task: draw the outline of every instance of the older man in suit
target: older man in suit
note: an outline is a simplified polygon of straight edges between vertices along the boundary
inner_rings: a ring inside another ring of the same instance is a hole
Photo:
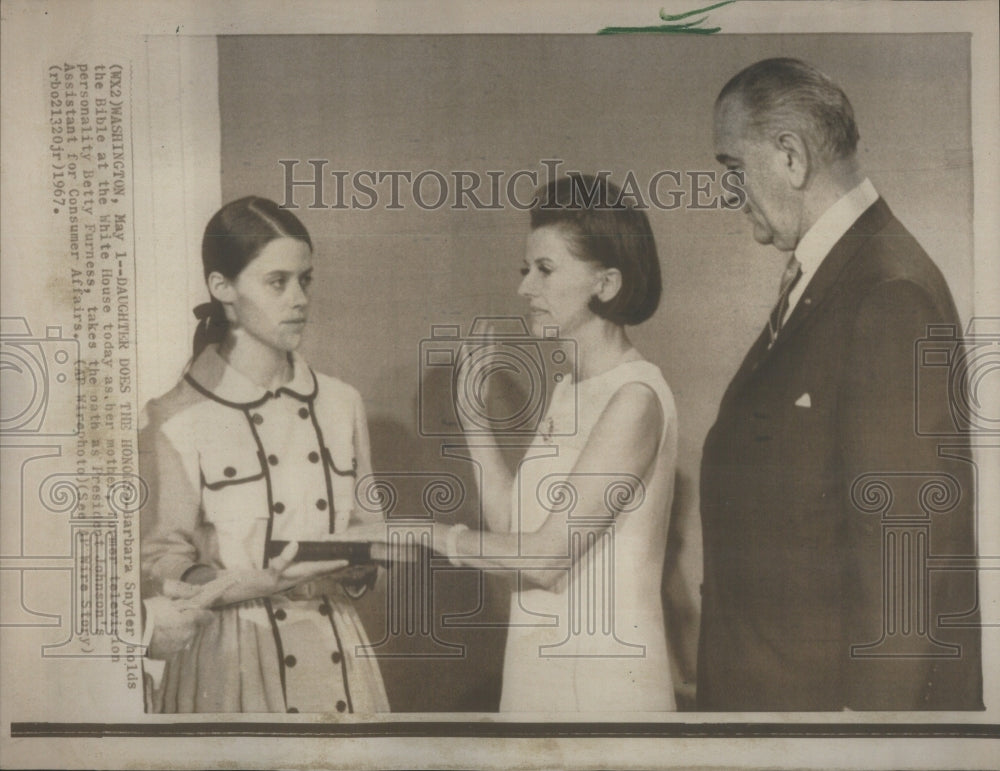
[[[918,399],[922,423],[953,433],[946,390],[918,378],[915,354],[930,325],[959,325],[956,309],[943,276],[859,169],[856,154],[858,134],[851,107],[843,91],[812,66],[793,59],[770,59],[750,66],[725,85],[715,106],[715,142],[718,161],[744,175],[745,207],[756,241],[790,253],[773,312],[724,395],[716,422],[705,441],[701,478],[705,570],[697,699],[706,710],[982,709],[982,690],[975,570],[932,570],[945,557],[970,559],[975,553],[972,464],[939,450],[939,443],[914,426]]]

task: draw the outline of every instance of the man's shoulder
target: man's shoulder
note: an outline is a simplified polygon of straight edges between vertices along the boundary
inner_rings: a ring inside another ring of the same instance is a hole
[[[888,215],[879,229],[867,236],[850,264],[855,280],[872,286],[892,282],[903,282],[936,295],[947,292],[947,284],[941,271],[916,238],[902,222],[891,213],[881,198],[878,204],[884,206]]]

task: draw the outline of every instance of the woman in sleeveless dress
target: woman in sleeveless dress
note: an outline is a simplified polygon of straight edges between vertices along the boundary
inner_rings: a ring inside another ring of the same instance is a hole
[[[630,341],[625,328],[650,318],[661,295],[660,270],[653,236],[645,213],[623,204],[621,191],[603,178],[578,176],[558,179],[536,195],[518,293],[528,300],[533,335],[549,339],[556,327],[559,338],[576,342],[576,377],[558,382],[532,444],[512,474],[492,437],[469,433],[468,451],[480,470],[483,528],[434,526],[434,548],[457,564],[504,572],[514,580],[504,664],[500,710],[516,712],[603,712],[666,711],[675,709],[660,591],[676,458],[677,426],[673,397],[658,368],[641,356]],[[460,351],[455,392],[461,397],[473,393],[474,375]],[[487,396],[479,394],[477,403],[458,401],[459,416],[480,415]],[[344,538],[378,537],[378,528],[351,529]],[[486,367],[482,350],[476,350],[477,367]]]
[[[195,310],[200,319],[193,358],[178,386],[145,407],[139,458],[151,497],[143,514],[141,559],[150,639],[148,707],[159,712],[279,712],[369,713],[389,710],[376,659],[356,655],[368,641],[353,602],[375,575],[367,569],[348,568],[344,561],[296,562],[297,542],[327,540],[355,516],[354,481],[371,470],[365,412],[358,392],[341,380],[314,372],[297,352],[308,315],[313,243],[296,216],[265,199],[250,197],[228,203],[208,222],[203,243],[204,274],[213,300]],[[287,544],[278,554],[270,545],[277,540]]]

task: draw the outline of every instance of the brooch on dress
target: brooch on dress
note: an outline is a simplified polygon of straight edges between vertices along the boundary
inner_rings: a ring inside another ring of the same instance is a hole
[[[543,425],[540,430],[540,434],[544,443],[551,443],[555,430],[553,417],[549,416],[543,421]]]

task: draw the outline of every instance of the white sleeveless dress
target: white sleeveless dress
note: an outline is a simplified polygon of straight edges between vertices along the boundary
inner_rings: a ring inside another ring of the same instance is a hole
[[[595,425],[613,395],[627,383],[643,383],[655,393],[662,408],[664,426],[655,460],[642,480],[641,494],[623,506],[620,493],[625,489],[621,475],[608,474],[607,496],[620,511],[597,541],[588,548],[586,523],[574,534],[574,518],[571,510],[566,553],[578,555],[553,590],[527,588],[513,591],[504,666],[500,710],[507,712],[611,712],[670,711],[676,708],[668,654],[661,598],[661,579],[673,489],[677,441],[676,408],[669,388],[655,364],[642,360],[624,363],[602,374],[577,383],[567,380],[556,386],[548,412],[518,472],[513,497],[511,532],[533,532],[541,526],[551,509],[570,505],[570,474]],[[530,556],[522,545],[520,556]]]

